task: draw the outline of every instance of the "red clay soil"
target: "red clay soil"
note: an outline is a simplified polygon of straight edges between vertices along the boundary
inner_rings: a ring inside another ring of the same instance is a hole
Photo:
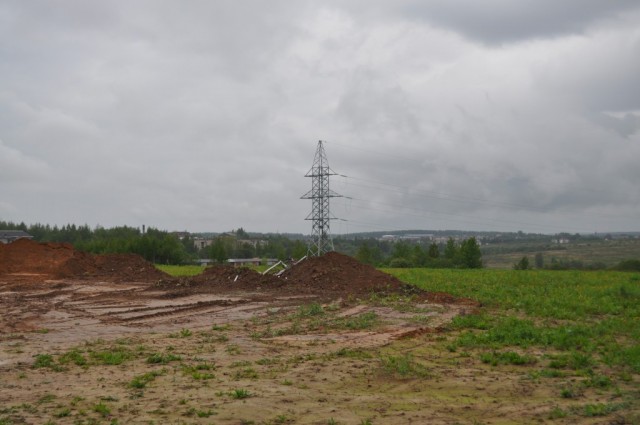
[[[74,256],[75,251],[71,244],[59,243],[40,243],[27,239],[23,238],[7,245],[0,244],[0,275],[14,273],[55,274],[61,265]]]
[[[27,275],[32,274],[39,276],[33,278],[41,281],[43,277],[53,279],[85,279],[92,278],[120,282],[151,282],[170,277],[136,254],[116,254],[96,255],[76,251],[70,244],[60,243],[40,243],[26,239],[21,239],[7,245],[0,244],[0,275],[13,274]]]

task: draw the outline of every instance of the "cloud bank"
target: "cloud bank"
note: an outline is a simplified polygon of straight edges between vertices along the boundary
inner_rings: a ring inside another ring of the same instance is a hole
[[[310,202],[298,199],[312,186],[303,176],[312,164],[317,140],[326,140],[327,157],[336,173],[331,187],[346,196],[332,200],[333,214],[347,221],[334,221],[333,233],[416,228],[433,229],[520,230],[539,232],[637,230],[640,213],[640,79],[640,7],[637,2],[565,1],[428,1],[268,2],[264,1],[172,2],[4,1],[0,10],[0,219],[31,223],[153,226],[170,230],[223,231],[239,227],[252,231],[309,232]]]

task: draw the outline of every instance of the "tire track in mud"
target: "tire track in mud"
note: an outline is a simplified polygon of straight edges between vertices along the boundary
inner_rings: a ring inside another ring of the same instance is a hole
[[[175,319],[205,314],[208,311],[216,314],[237,308],[239,306],[252,304],[252,309],[258,309],[263,307],[262,305],[256,306],[254,302],[246,299],[234,300],[222,300],[200,301],[183,305],[153,306],[129,309],[124,311],[116,312],[111,312],[93,316],[104,322],[113,323],[125,323],[133,326],[138,325],[144,325],[158,320]]]

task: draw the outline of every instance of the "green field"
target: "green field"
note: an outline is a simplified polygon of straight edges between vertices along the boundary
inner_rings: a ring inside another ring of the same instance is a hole
[[[428,291],[443,291],[458,296],[472,298],[482,303],[482,307],[472,314],[456,318],[452,329],[454,337],[448,340],[444,348],[454,352],[464,352],[486,363],[497,365],[505,364],[526,366],[530,377],[550,380],[549,385],[557,385],[560,397],[579,399],[579,395],[595,388],[609,397],[610,402],[593,407],[581,406],[581,415],[594,409],[604,416],[615,411],[631,423],[640,423],[638,414],[640,394],[640,274],[605,271],[590,272],[584,271],[446,270],[412,269],[383,269],[388,273]],[[558,412],[569,415],[569,411]]]

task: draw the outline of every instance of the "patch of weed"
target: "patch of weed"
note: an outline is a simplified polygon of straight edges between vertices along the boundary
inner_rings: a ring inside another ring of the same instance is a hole
[[[106,365],[119,365],[133,358],[134,356],[132,352],[125,347],[119,347],[114,347],[108,350],[100,351],[94,351],[90,352],[90,356],[96,361],[101,364]]]
[[[63,408],[63,409],[57,412],[54,416],[60,418],[70,416],[71,412],[71,409],[69,408]]]
[[[148,372],[133,378],[128,385],[129,387],[133,388],[140,389],[144,388],[157,377],[162,375],[164,373],[161,371],[151,371],[153,372]]]
[[[371,311],[372,312],[366,312],[359,315],[335,319],[329,323],[329,326],[333,328],[344,329],[358,330],[371,328],[378,324],[378,317],[376,313]]]
[[[169,353],[164,354],[158,353],[154,353],[147,358],[147,363],[152,364],[167,364],[173,361],[181,361],[181,356]]]
[[[237,399],[245,399],[251,397],[252,395],[248,390],[244,389],[236,389],[229,393],[229,394],[232,398]]]
[[[234,379],[236,380],[245,379],[256,379],[258,378],[258,374],[256,370],[252,368],[244,368],[244,369],[236,371],[234,375]]]
[[[58,358],[61,364],[73,363],[78,366],[87,366],[87,360],[79,349],[73,349],[68,351]]]
[[[429,376],[429,373],[426,367],[414,361],[412,357],[408,355],[396,356],[389,356],[382,359],[382,366],[384,371],[393,375],[403,378],[424,378]]]
[[[108,417],[111,413],[111,412],[110,408],[101,401],[99,403],[93,406],[92,410],[97,413],[103,417]]]
[[[312,303],[307,305],[302,305],[298,308],[297,315],[299,317],[307,317],[324,315],[325,313],[323,308],[320,304],[316,303]]]

